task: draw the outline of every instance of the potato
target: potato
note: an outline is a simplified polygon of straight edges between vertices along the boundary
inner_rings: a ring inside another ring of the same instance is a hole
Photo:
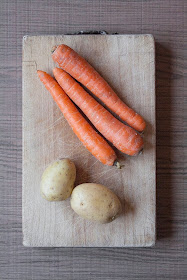
[[[122,208],[120,201],[116,195],[112,191],[106,187],[100,184],[89,183],[85,183],[75,187],[72,193],[71,200],[71,206],[74,211],[79,215],[86,219],[87,219],[102,223],[108,223],[114,220],[120,213]]]
[[[42,176],[41,183],[41,193],[42,197],[49,201],[57,201],[66,200],[71,194],[73,189],[76,176],[76,169],[74,164],[71,160],[67,159],[62,159],[64,160],[58,160],[54,162],[46,168]]]

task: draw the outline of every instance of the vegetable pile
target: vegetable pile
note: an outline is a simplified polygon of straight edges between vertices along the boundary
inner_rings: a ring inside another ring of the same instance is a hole
[[[144,119],[121,100],[109,85],[91,65],[81,56],[68,46],[63,44],[53,48],[52,58],[61,68],[54,68],[53,71],[55,79],[46,72],[39,70],[37,72],[40,79],[50,93],[62,112],[65,118],[74,132],[85,147],[102,163],[109,166],[115,165],[120,166],[115,152],[105,139],[112,143],[116,148],[127,155],[134,156],[140,153],[144,145],[142,136],[138,133],[145,129],[146,125]],[[72,194],[71,205],[74,211],[85,218],[104,223],[111,221],[121,212],[121,203],[114,193],[102,185],[94,184],[83,184],[73,189],[76,171],[73,163],[68,159],[63,161],[58,161],[54,163],[46,169],[43,175],[41,183],[41,192],[43,197],[50,201],[54,201],[67,199]],[[126,125],[115,117],[86,91],[84,89],[81,84],[89,90],[123,121],[129,125]],[[97,130],[92,127],[76,107],[74,102],[86,116]]]

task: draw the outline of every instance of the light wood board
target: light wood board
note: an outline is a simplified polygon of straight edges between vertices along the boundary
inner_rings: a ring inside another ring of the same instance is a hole
[[[152,246],[155,242],[155,193],[156,189],[155,174],[155,141],[156,137],[155,132],[155,53],[154,40],[151,35],[64,35],[62,36],[24,36],[23,41],[23,193],[22,200],[23,222],[23,242],[24,246],[43,247],[109,247]],[[143,153],[136,157],[130,157],[117,152],[120,161],[123,166],[121,170],[103,165],[92,156],[84,147],[73,133],[59,109],[52,99],[50,95],[38,79],[36,70],[43,70],[51,74],[55,65],[50,55],[52,46],[62,43],[67,44],[88,60],[102,75],[115,90],[122,99],[144,117],[147,123],[147,128],[144,134],[145,146]],[[54,160],[66,157],[71,159],[75,162],[77,169],[77,175],[76,184],[87,182],[94,182],[106,185],[118,195],[123,205],[123,212],[121,216],[110,224],[102,225],[87,221],[79,217],[70,207],[69,200],[62,202],[49,202],[41,198],[39,189],[41,176],[45,168]]]

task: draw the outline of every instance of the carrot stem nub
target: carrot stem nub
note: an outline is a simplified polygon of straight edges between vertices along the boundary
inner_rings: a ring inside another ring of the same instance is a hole
[[[56,44],[55,46],[52,47],[51,51],[52,55],[57,48]]]
[[[121,169],[121,167],[120,163],[116,160],[115,159],[113,166],[118,167],[116,168]]]

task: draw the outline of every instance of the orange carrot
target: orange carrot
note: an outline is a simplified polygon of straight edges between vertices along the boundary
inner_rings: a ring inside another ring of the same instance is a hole
[[[115,113],[123,120],[127,123],[132,127],[138,131],[142,131],[146,128],[146,124],[143,118],[133,110],[126,105],[116,94],[109,85],[91,65],[82,57],[74,51],[74,50],[67,46],[62,44],[55,48],[54,46],[53,50],[52,59],[64,70],[90,90],[93,94],[103,101],[108,107],[110,109]]]
[[[37,72],[41,82],[45,85],[46,89],[50,92],[53,98],[56,102],[74,132],[86,148],[100,161],[104,164],[112,166],[114,163],[116,158],[116,154],[106,141],[97,133],[85,119],[59,85],[50,75],[45,72],[38,70]]]
[[[91,96],[67,73],[63,70],[56,67],[53,71],[55,78],[66,93],[72,100],[84,113],[102,135],[112,143],[116,148],[125,153],[129,155],[134,155],[138,154],[143,147],[143,140],[141,136],[132,128],[127,126],[121,122],[117,119],[108,111]]]

